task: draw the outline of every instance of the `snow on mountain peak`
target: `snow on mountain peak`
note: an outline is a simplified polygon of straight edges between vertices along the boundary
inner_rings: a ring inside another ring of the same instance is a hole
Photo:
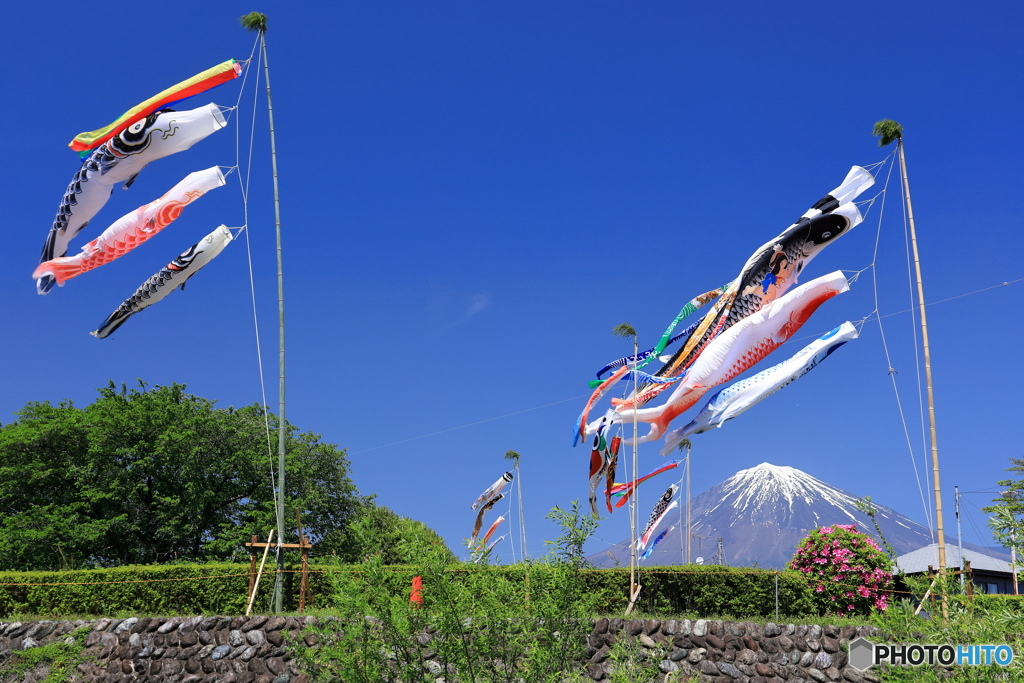
[[[855,519],[856,499],[846,492],[825,483],[800,470],[786,466],[778,466],[765,462],[754,467],[740,471],[721,484],[723,495],[738,512],[755,513],[763,509],[777,508],[785,500],[792,513],[794,502],[801,500],[808,505],[812,505],[817,501],[824,501],[842,509],[851,519]]]

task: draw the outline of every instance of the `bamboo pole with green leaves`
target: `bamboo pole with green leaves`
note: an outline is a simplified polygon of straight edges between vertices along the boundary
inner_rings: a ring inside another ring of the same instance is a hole
[[[916,272],[916,279],[926,383],[934,493],[939,571],[943,572],[947,567],[942,506],[933,385],[930,352],[922,274],[904,150],[902,139],[903,126],[890,119],[882,119],[874,125],[873,134],[879,137],[879,146],[884,147],[895,141],[899,158],[909,224],[910,236]],[[943,611],[945,614],[945,602],[943,598]]]
[[[285,415],[285,333],[283,267],[279,191],[275,133],[270,78],[266,44],[267,16],[258,12],[252,12],[239,18],[240,25],[247,30],[258,32],[265,79],[270,137],[275,223],[277,266],[279,334],[279,403],[278,426],[278,479],[277,524],[278,530],[277,567],[274,592],[274,610],[279,613],[283,611],[283,581],[284,559],[281,545],[284,533],[286,443],[287,427]]]
[[[686,539],[685,544],[686,560],[686,564],[690,564],[691,560],[691,532],[692,528],[691,511],[690,482],[690,458],[692,443],[688,438],[683,438],[678,445],[678,450],[685,451],[685,465],[684,476],[685,474],[686,516]]]
[[[518,498],[518,511],[520,531],[521,555],[524,561],[527,559],[525,521],[523,513],[523,506],[521,486],[520,454],[516,451],[512,450],[507,450],[504,456],[505,459],[513,461],[513,469],[515,470],[516,486]]]
[[[640,587],[636,578],[638,564],[637,551],[637,525],[638,497],[637,484],[638,454],[637,431],[638,431],[636,410],[634,408],[632,450],[632,493],[630,507],[630,527],[631,531],[630,546],[630,593],[626,613],[631,612],[639,595]],[[622,323],[613,328],[613,334],[621,337],[632,338],[634,347],[633,357],[631,362],[633,374],[634,394],[637,393],[636,359],[638,355],[638,340],[636,330],[628,323]]]

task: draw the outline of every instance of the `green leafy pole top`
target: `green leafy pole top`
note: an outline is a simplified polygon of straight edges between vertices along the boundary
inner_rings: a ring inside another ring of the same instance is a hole
[[[613,334],[617,336],[629,338],[631,337],[635,339],[637,334],[634,328],[628,323],[622,323],[613,328]]]
[[[887,146],[893,142],[901,140],[903,128],[900,124],[890,119],[883,119],[874,124],[873,135],[880,137],[878,146],[883,147]]]
[[[630,527],[631,531],[630,542],[630,599],[626,611],[627,615],[631,612],[634,606],[640,590],[636,577],[636,569],[638,564],[636,536],[637,522],[637,498],[634,496],[630,503]],[[619,337],[632,338],[634,345],[634,370],[635,368],[635,359],[638,354],[638,339],[636,330],[631,324],[625,322],[613,327],[613,334]],[[634,439],[632,463],[632,477],[634,492],[637,482],[636,417],[634,412]],[[634,372],[634,389],[636,386],[636,378]]]
[[[252,12],[239,18],[239,22],[245,30],[253,31],[266,32],[267,28],[267,18],[265,14],[258,12]]]

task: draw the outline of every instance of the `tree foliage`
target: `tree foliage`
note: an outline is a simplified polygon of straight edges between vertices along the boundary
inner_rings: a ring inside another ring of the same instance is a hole
[[[454,555],[437,533],[421,522],[399,515],[386,507],[371,505],[362,511],[345,532],[345,540],[336,553],[340,559],[346,562],[362,562],[377,557],[382,564],[413,564],[426,558],[441,555],[448,559],[455,559]]]
[[[1004,547],[1020,551],[1024,535],[1024,480],[1019,478],[1002,480],[996,483],[1002,489],[1000,497],[993,500],[993,505],[984,507],[983,511],[990,514],[989,525],[992,529],[994,538]],[[1024,476],[1024,458],[1011,458],[1012,466],[1006,470]]]
[[[81,409],[70,403],[30,403],[17,413],[17,419],[0,430],[0,570],[70,569],[179,561],[207,561],[246,557],[245,544],[254,533],[264,539],[276,523],[271,465],[276,459],[269,445],[277,442],[277,419],[259,406],[216,408],[214,402],[185,392],[185,385],[120,387],[111,382],[91,405]],[[369,497],[361,496],[350,478],[346,453],[313,432],[300,432],[289,424],[286,445],[286,504],[290,515],[299,510],[305,532],[315,541],[315,555],[355,554],[350,524],[362,515],[382,515]],[[293,517],[284,526],[294,528]]]
[[[594,517],[581,511],[579,500],[574,500],[568,509],[563,509],[556,506],[547,514],[546,518],[555,522],[561,527],[562,533],[555,539],[550,541],[546,540],[545,544],[549,546],[551,558],[556,562],[575,567],[586,567],[589,563],[584,556],[584,547],[587,541],[598,527],[598,522]]]

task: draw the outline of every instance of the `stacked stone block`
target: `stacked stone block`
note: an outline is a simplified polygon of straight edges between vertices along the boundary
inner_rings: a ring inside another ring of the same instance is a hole
[[[303,634],[303,629],[318,622],[314,617],[198,617],[103,619],[91,621],[0,622],[0,666],[15,652],[70,639],[73,632],[83,627],[90,629],[85,639],[85,661],[76,673],[80,681],[111,683],[146,681],[154,683],[309,683],[293,659],[295,647],[316,647],[316,636]],[[848,642],[862,636],[878,641],[878,632],[872,627],[830,626],[675,619],[624,620],[603,618],[596,620],[579,668],[585,677],[598,682],[610,679],[619,665],[615,652],[624,652],[643,662],[650,681],[699,681],[703,683],[794,683],[803,681],[819,683],[874,683],[880,679],[871,671],[861,672],[847,665]],[[431,634],[425,632],[417,639],[423,648],[424,668],[441,683],[453,673],[430,648]]]

